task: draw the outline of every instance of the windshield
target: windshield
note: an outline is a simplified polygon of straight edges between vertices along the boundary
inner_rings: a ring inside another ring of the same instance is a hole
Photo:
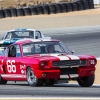
[[[70,50],[67,48],[65,46],[62,42],[57,41],[53,42],[52,41],[46,42],[48,41],[44,41],[40,42],[35,42],[24,44],[22,46],[22,50],[23,56],[31,55],[36,54],[41,54],[54,53],[70,53]]]
[[[5,37],[4,39],[8,39],[17,38],[34,38],[34,32],[32,31],[10,31],[12,32],[8,32]]]

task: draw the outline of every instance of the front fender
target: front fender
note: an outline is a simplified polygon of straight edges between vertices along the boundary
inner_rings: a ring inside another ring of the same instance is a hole
[[[3,64],[0,64],[0,74],[5,74],[5,69]]]

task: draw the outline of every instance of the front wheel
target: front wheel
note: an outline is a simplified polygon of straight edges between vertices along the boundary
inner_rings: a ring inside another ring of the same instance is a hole
[[[95,78],[95,74],[91,74],[93,75],[85,77],[80,78],[80,77],[77,79],[78,83],[81,87],[89,87],[93,85]]]
[[[5,80],[3,80],[1,74],[0,77],[0,84],[6,84],[8,82]]]
[[[31,86],[42,86],[43,84],[43,79],[38,79],[35,75],[33,70],[29,67],[27,70],[27,74],[26,75],[28,84]]]

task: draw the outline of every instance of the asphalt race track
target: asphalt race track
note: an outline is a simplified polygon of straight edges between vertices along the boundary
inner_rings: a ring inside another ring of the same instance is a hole
[[[29,85],[25,82],[18,82],[16,83],[12,82],[8,82],[8,84],[6,85],[1,85],[0,88],[0,97],[6,97],[4,96],[9,97],[100,97],[100,85],[93,85],[92,87],[84,88],[81,87],[77,84],[56,84],[52,86],[47,86],[37,87],[33,87],[27,86]]]
[[[7,85],[0,85],[0,97],[34,97],[100,97],[100,85],[95,85],[95,84],[91,87],[85,88],[81,87],[77,84],[66,83],[62,84],[55,84],[52,86],[33,87],[28,86],[27,82],[15,82],[17,83],[12,82],[8,82]],[[74,50],[75,52],[75,54],[89,54],[93,55],[97,57],[100,57],[100,26],[94,26],[92,27],[80,27],[76,28],[58,29],[53,29],[41,30],[45,35],[46,36],[51,36],[52,38],[59,39],[64,42],[65,45],[69,47],[69,49]],[[7,31],[3,31],[1,32],[0,33],[1,34],[0,38],[4,36],[2,35]]]
[[[41,30],[46,36],[50,36],[55,39],[58,39],[64,42],[64,43],[70,50],[74,50],[75,52],[75,54],[87,54],[94,55],[96,57],[100,57],[100,26],[92,26],[88,27],[77,27],[77,28],[75,27],[71,28],[55,29],[50,30],[50,29],[43,31],[45,30]]]

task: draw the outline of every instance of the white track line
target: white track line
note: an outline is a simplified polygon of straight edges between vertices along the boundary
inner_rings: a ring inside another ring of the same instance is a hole
[[[18,98],[20,97],[14,98],[10,97],[12,98],[6,97],[8,98],[0,98],[0,100],[100,100],[100,98],[96,98],[90,97],[92,98],[88,97],[47,97],[49,98],[45,97],[37,97],[39,98],[33,97],[23,97],[25,98],[22,97]]]

